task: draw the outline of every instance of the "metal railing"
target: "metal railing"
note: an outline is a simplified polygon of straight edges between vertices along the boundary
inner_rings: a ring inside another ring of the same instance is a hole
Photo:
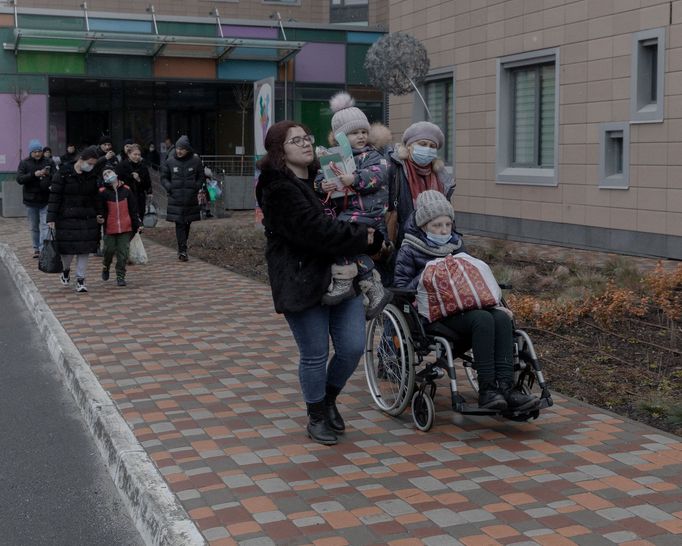
[[[252,176],[255,171],[255,156],[247,155],[203,155],[201,158],[204,166],[209,167],[216,177],[233,176]]]

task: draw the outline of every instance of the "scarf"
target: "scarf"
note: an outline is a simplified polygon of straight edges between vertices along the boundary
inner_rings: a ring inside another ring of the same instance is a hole
[[[431,164],[424,167],[417,165],[409,158],[403,163],[406,165],[408,185],[414,203],[418,195],[424,191],[429,190],[435,190],[444,193],[444,187],[435,172],[433,172]]]
[[[450,242],[440,246],[431,246],[416,236],[409,233],[407,233],[404,238],[401,246],[411,246],[428,256],[432,256],[436,258],[443,257],[452,254],[462,247],[462,240],[458,237],[456,242]]]

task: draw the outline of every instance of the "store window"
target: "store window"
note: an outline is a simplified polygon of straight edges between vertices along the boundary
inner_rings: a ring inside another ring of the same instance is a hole
[[[363,25],[367,25],[369,20],[369,4],[368,0],[330,0],[330,23],[356,24]]]
[[[558,50],[545,50],[537,52],[498,59],[497,88],[497,144],[496,149],[497,181],[504,182],[554,185],[558,182],[556,165],[558,152]]]
[[[445,144],[439,151],[440,158],[449,166],[454,166],[454,99],[454,76],[452,71],[427,78],[422,87],[422,94],[431,114],[430,121],[439,126],[445,135]],[[419,98],[415,97],[415,103],[418,119],[428,119],[428,115],[423,107]]]

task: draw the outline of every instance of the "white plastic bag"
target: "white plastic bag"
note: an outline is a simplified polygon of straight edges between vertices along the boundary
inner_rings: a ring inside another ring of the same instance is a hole
[[[140,265],[148,263],[148,257],[139,233],[137,233],[132,239],[130,243],[129,252],[129,256],[128,260],[130,264],[136,265]]]

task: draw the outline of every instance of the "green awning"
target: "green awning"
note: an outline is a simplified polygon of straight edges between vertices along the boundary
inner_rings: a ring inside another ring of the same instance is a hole
[[[296,54],[306,42],[256,39],[123,33],[113,32],[69,31],[15,28],[13,36],[15,41],[3,43],[4,50],[53,52],[95,54],[180,57],[269,61],[281,62]]]

